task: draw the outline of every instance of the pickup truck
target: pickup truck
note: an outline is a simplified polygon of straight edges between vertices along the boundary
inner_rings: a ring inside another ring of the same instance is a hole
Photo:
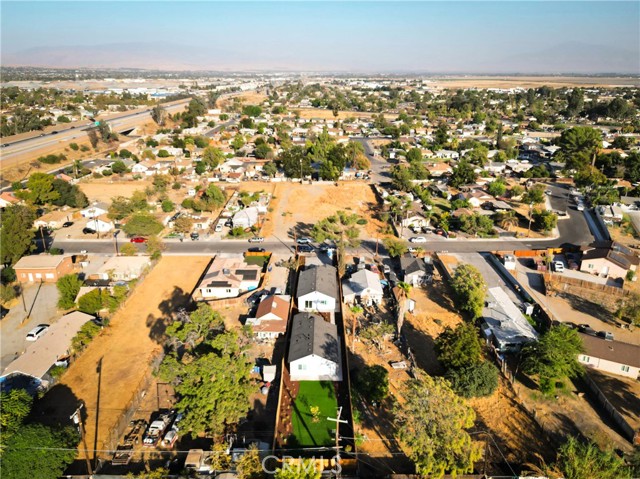
[[[149,447],[154,447],[158,445],[159,441],[163,438],[164,434],[172,422],[174,417],[174,413],[167,413],[160,416],[150,424],[144,436],[143,445]]]

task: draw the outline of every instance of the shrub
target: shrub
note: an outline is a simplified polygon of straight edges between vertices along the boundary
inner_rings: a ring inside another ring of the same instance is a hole
[[[17,295],[16,291],[14,286],[9,284],[0,284],[0,302],[6,303],[14,299]]]
[[[60,278],[57,283],[57,287],[59,294],[58,307],[62,309],[69,309],[75,306],[75,299],[82,285],[82,281],[74,274],[69,274]]]
[[[167,150],[161,149],[160,151],[159,149],[157,156],[161,158],[166,158],[170,156],[170,155]]]
[[[368,366],[363,369],[356,372],[354,380],[354,385],[362,398],[368,401],[378,403],[385,399],[389,393],[388,372],[385,368],[379,365]]]
[[[95,323],[96,322],[90,321],[83,325],[76,335],[72,340],[72,348],[74,352],[78,353],[85,349],[87,345],[91,342],[94,337],[98,335],[101,329],[102,328]]]
[[[498,388],[498,369],[489,361],[482,362],[473,364],[469,366],[457,369],[452,369],[447,372],[446,377],[450,382],[453,389],[461,396],[466,398],[487,396],[492,394]]]
[[[3,283],[8,283],[16,281],[17,277],[16,276],[15,270],[11,267],[9,266],[5,266],[0,272],[0,277]]]
[[[49,253],[51,255],[61,255],[63,254],[63,250],[59,248],[55,247],[51,247],[53,248],[50,248]]]
[[[356,223],[359,225],[365,225],[367,224],[367,220],[363,218],[359,219],[358,219]]]
[[[70,143],[69,146],[73,151],[78,151],[79,149],[79,145],[76,143]]]

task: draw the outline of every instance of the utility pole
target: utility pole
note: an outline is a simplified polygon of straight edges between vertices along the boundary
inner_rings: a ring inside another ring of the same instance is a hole
[[[47,251],[47,245],[44,236],[44,234],[42,224],[39,229],[40,231],[41,239],[43,244],[43,248],[46,253]]]
[[[336,423],[335,445],[336,453],[336,458],[339,462],[340,459],[339,432],[339,423],[349,424],[347,420],[342,420],[340,419],[343,407],[339,407],[338,410],[337,418],[327,418],[327,420],[332,421]]]
[[[529,206],[529,221],[527,237],[530,237],[531,228],[532,220],[532,209],[533,203],[530,203]]]
[[[89,453],[86,441],[86,437],[83,418],[82,420],[81,409],[85,406],[82,402],[80,404],[73,414],[70,417],[70,418],[78,428],[83,444],[85,454],[85,458],[89,477],[93,475],[93,472],[91,464],[88,453]]]

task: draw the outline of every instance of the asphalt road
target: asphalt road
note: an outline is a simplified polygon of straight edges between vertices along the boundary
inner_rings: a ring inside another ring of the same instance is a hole
[[[56,144],[68,142],[75,140],[85,139],[87,135],[86,131],[82,130],[87,126],[76,126],[78,127],[58,130],[54,133],[49,133],[42,136],[38,136],[13,142],[3,143],[8,145],[2,148],[0,157],[0,161],[3,167],[10,166],[11,159],[19,155],[23,155],[26,153],[34,153],[34,157],[38,151]],[[138,110],[125,115],[121,115],[111,119],[103,119],[116,131],[134,127],[149,120],[152,108],[148,108],[143,110]],[[165,106],[166,110],[171,113],[182,110],[189,100],[185,100],[180,102]]]
[[[369,138],[359,137],[355,137],[350,140],[361,143],[364,147],[366,156],[369,158],[371,165],[370,183],[380,184],[391,181],[390,173],[389,171],[390,165],[383,159],[375,156],[373,146]]]
[[[553,183],[549,183],[546,188],[551,191],[550,202],[553,209],[557,211],[566,211],[570,217],[558,220],[558,228],[561,241],[560,245],[566,243],[577,245],[587,245],[593,242],[595,238],[590,229],[583,212],[577,211],[575,207],[568,197],[569,195],[569,186]]]

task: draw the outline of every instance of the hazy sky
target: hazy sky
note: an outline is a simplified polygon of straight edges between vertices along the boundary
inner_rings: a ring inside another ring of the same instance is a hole
[[[6,65],[29,64],[52,66],[139,66],[144,68],[259,69],[289,69],[375,71],[471,72],[605,72],[618,71],[640,73],[640,1],[591,1],[413,2],[224,2],[27,2],[1,1],[2,63]]]

